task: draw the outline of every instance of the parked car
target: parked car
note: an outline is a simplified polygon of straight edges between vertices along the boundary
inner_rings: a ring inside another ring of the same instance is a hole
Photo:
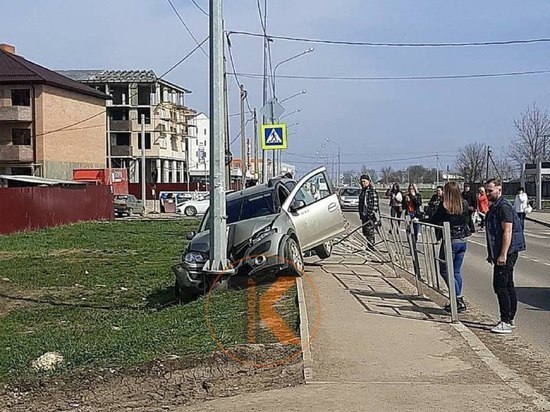
[[[114,198],[114,207],[115,215],[120,216],[124,215],[131,216],[134,214],[144,215],[144,206],[142,200],[138,200],[134,195],[129,194],[127,195],[116,195]]]
[[[339,191],[338,195],[340,203],[342,210],[350,210],[357,211],[359,203],[359,195],[362,189],[358,187],[342,187]]]
[[[227,230],[228,247],[227,258],[232,263],[235,275],[244,275],[251,276],[270,273],[293,273],[299,275],[304,271],[303,254],[309,251],[315,251],[320,258],[328,258],[332,251],[332,240],[346,229],[346,221],[339,205],[338,199],[324,167],[309,172],[299,182],[286,178],[275,178],[266,183],[228,194],[226,198]],[[188,235],[189,243],[182,256],[182,262],[172,268],[176,276],[175,289],[179,300],[187,300],[208,290],[214,286],[215,275],[204,268],[209,258],[209,211],[200,222],[197,234],[193,232]]]
[[[177,210],[178,213],[183,214],[187,216],[195,216],[198,214],[205,214],[209,207],[210,201],[209,197],[208,195],[194,200],[188,200],[178,205]]]

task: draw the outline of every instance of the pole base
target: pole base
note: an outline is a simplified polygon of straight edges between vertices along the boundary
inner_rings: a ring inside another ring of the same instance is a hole
[[[202,270],[207,273],[211,274],[224,275],[232,275],[235,273],[235,269],[232,267],[231,262],[227,259],[223,259],[219,261],[208,260],[205,264]]]

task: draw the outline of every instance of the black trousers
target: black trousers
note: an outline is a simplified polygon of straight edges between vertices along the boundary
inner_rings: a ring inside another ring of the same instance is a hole
[[[369,219],[365,219],[361,221],[363,225],[362,228],[363,235],[366,237],[367,243],[367,247],[368,249],[372,249],[374,248],[375,240],[375,223],[373,220]]]
[[[517,300],[513,277],[514,267],[518,257],[518,253],[508,254],[506,264],[503,266],[494,265],[493,278],[493,284],[494,292],[496,293],[500,310],[501,321],[508,323],[513,320],[517,311]]]

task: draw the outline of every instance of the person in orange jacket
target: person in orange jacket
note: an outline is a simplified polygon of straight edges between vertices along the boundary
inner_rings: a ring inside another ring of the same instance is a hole
[[[485,224],[485,216],[489,208],[488,201],[488,199],[486,195],[485,188],[481,185],[478,190],[477,205],[478,212],[481,219],[480,228],[480,230],[484,230]]]

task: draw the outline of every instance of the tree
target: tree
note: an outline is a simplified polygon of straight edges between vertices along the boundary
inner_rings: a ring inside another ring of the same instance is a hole
[[[459,149],[456,161],[456,169],[463,177],[465,181],[474,183],[483,181],[486,165],[487,158],[486,153],[486,146],[481,143],[471,143]]]
[[[521,114],[519,119],[514,119],[514,126],[516,130],[516,135],[510,144],[509,153],[510,157],[519,164],[528,163],[536,163],[540,161],[548,160],[550,156],[547,145],[550,144],[550,116],[548,111],[540,109],[535,102]]]

